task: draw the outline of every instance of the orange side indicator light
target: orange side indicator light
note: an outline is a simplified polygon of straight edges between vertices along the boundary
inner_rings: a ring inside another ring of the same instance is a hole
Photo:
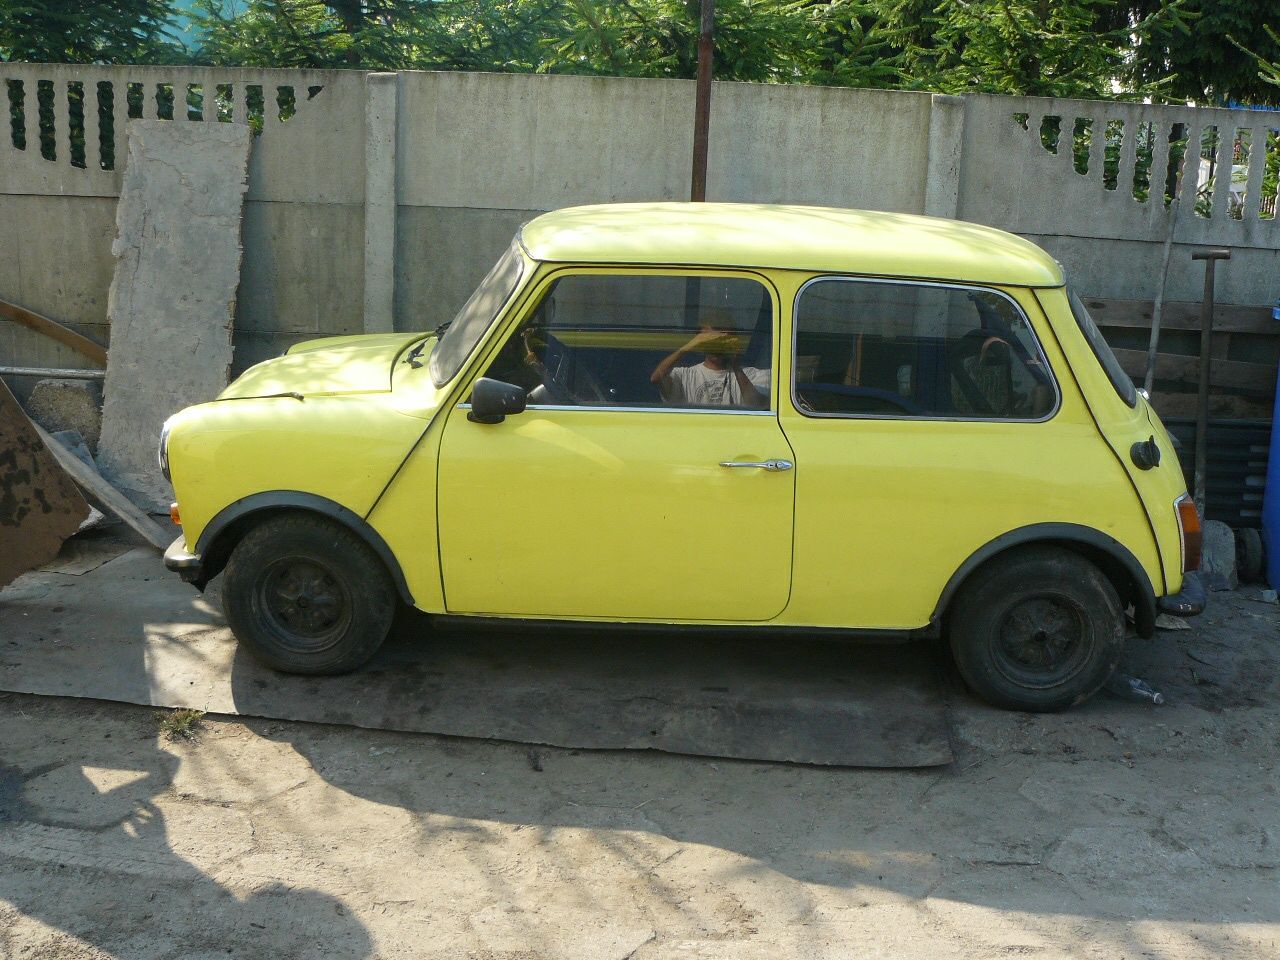
[[[1175,504],[1178,514],[1182,548],[1182,572],[1190,572],[1200,569],[1203,537],[1200,518],[1194,502],[1190,496],[1184,495]]]
[[[176,501],[170,504],[169,513],[170,518],[173,524],[180,526],[182,522],[181,519],[179,505]]]

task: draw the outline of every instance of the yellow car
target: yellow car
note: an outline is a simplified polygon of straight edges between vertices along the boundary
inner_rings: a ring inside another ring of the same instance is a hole
[[[1139,635],[1151,636],[1157,611],[1198,613],[1203,596],[1183,591],[1184,573],[1198,566],[1199,524],[1166,429],[1118,365],[1057,263],[1033,243],[984,226],[907,215],[794,206],[653,203],[584,206],[529,221],[453,320],[432,332],[339,337],[304,343],[247,371],[214,401],[184,409],[166,423],[159,458],[176,491],[183,534],[165,555],[168,566],[199,587],[222,571],[225,614],[239,641],[273,668],[326,674],[358,668],[385,640],[398,601],[439,617],[679,625],[872,638],[946,635],[965,681],[991,703],[1026,710],[1059,710],[1096,692],[1117,664],[1129,614]]]

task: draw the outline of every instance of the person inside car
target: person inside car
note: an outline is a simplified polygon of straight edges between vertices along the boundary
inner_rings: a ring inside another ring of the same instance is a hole
[[[659,387],[663,400],[669,405],[679,405],[762,409],[768,406],[771,372],[767,369],[742,365],[740,358],[746,345],[733,328],[732,319],[726,310],[708,310],[702,315],[698,333],[686,343],[662,360],[652,372],[650,381]],[[688,354],[700,352],[704,355],[701,364],[680,365]]]

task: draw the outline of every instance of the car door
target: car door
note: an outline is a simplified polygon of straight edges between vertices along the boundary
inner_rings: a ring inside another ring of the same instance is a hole
[[[765,621],[785,608],[790,587],[794,474],[791,451],[779,425],[774,394],[777,295],[762,278],[745,274],[582,269],[562,271],[545,279],[525,312],[477,366],[477,373],[530,390],[528,408],[497,423],[472,422],[466,402],[449,411],[441,440],[438,471],[439,538],[446,607],[450,613],[650,621]]]
[[[1029,291],[947,283],[833,276],[810,279],[796,295],[793,325],[795,363],[781,421],[804,469],[797,485],[794,589],[787,617],[813,624],[895,630],[920,628],[929,622],[949,581],[964,562],[998,537],[1038,524],[1077,525],[1116,535],[1118,518],[1132,516],[1136,496],[1114,454],[1107,448],[1077,390],[1044,315]]]

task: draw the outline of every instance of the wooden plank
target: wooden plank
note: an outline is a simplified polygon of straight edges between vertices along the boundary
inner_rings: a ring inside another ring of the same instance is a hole
[[[1214,333],[1247,333],[1280,336],[1280,322],[1271,318],[1271,306],[1253,306],[1216,304],[1214,314]],[[1124,300],[1084,299],[1085,303],[1092,317],[1100,327],[1150,328],[1153,302],[1145,300]],[[1200,302],[1166,302],[1162,307],[1161,329],[1200,330]]]
[[[63,469],[88,493],[142,536],[158,550],[164,551],[176,537],[145,514],[107,481],[78,458],[40,426],[33,421],[32,426]]]
[[[1271,394],[1276,388],[1276,370],[1268,365],[1236,361],[1212,360],[1210,374],[1210,386],[1262,394]],[[1192,356],[1173,355],[1162,353],[1157,356],[1156,380],[1198,383],[1199,369],[1199,358]],[[1140,378],[1145,374],[1146,351],[1137,350],[1113,349],[1114,354],[1130,377]]]
[[[78,351],[92,361],[105,367],[107,362],[107,349],[93,340],[58,322],[12,303],[0,299],[0,317],[16,322],[62,343]]]

